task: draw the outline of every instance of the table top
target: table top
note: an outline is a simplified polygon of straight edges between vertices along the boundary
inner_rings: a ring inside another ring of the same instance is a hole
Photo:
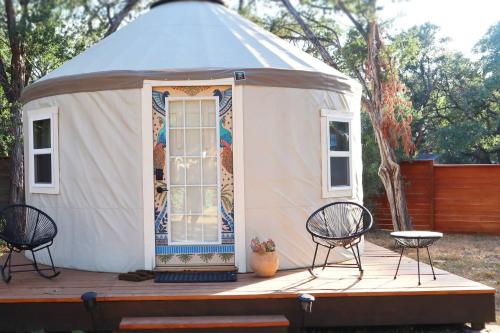
[[[443,236],[444,235],[440,232],[426,231],[398,231],[396,232],[391,232],[391,236],[397,238],[406,238],[417,239],[442,238]]]

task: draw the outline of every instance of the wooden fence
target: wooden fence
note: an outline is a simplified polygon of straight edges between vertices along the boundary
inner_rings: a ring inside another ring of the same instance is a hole
[[[401,166],[404,179],[409,211],[415,230],[437,230],[445,232],[454,232],[500,234],[500,165],[445,165],[433,164],[433,161],[418,161],[414,162],[403,162]],[[387,200],[385,195],[373,198],[375,221],[378,227],[384,229],[392,229],[392,222]]]

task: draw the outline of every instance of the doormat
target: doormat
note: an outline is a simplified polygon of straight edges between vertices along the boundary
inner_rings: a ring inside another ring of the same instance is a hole
[[[155,272],[155,283],[186,283],[209,282],[233,282],[237,280],[237,273],[234,271],[221,271],[223,272],[215,271],[197,271],[199,272],[191,271],[182,271],[178,272]]]

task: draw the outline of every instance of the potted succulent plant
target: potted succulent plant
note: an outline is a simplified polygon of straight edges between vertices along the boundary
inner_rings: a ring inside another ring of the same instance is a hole
[[[274,276],[277,270],[279,265],[279,261],[278,254],[276,250],[276,246],[273,240],[269,239],[266,241],[261,242],[257,236],[251,242],[250,246],[252,250],[250,261],[250,266],[256,275],[260,277],[270,277]]]

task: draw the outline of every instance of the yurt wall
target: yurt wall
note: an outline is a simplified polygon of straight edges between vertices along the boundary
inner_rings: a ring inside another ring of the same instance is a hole
[[[72,267],[86,270],[120,272],[144,267],[143,209],[142,186],[141,103],[141,89],[132,89],[70,94],[42,98],[30,102],[24,106],[24,132],[28,133],[28,114],[33,110],[53,106],[58,106],[58,120],[60,183],[59,194],[40,194],[30,193],[29,179],[26,179],[26,201],[48,213],[57,222],[58,234],[51,249],[56,265],[63,267]],[[25,156],[28,156],[28,135],[25,135]],[[41,251],[36,254],[45,262],[46,251]],[[26,158],[26,170],[30,169],[29,158]]]
[[[245,183],[246,241],[248,245],[255,235],[262,239],[272,238],[276,242],[280,256],[280,269],[309,266],[314,252],[313,242],[305,228],[305,223],[310,213],[328,202],[343,200],[352,200],[362,203],[363,198],[362,185],[361,133],[360,122],[360,93],[351,93],[343,94],[319,90],[272,87],[245,86],[243,90]],[[322,158],[321,109],[329,109],[352,114],[351,130],[352,160],[353,184],[352,195],[330,198],[322,198]],[[333,262],[349,258],[351,254],[339,250],[331,257]]]

